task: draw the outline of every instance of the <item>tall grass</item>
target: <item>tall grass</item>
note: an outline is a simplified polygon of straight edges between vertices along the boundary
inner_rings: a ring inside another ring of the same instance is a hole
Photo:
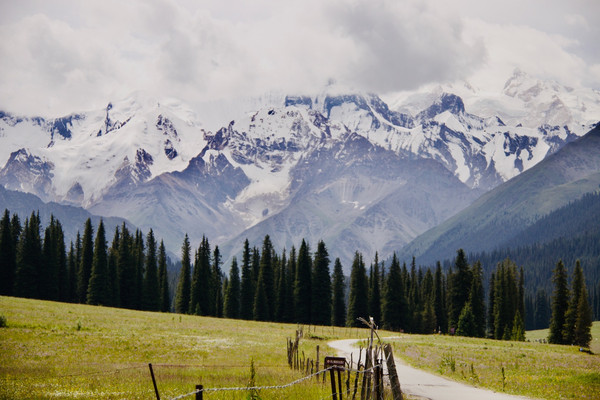
[[[208,388],[223,387],[246,387],[251,377],[251,364],[253,359],[255,384],[260,386],[285,384],[303,376],[301,372],[290,370],[287,364],[286,338],[294,335],[296,325],[220,319],[175,314],[155,313],[4,297],[0,297],[0,313],[6,316],[8,327],[0,330],[0,399],[69,399],[94,398],[117,399],[154,399],[154,391],[147,364],[152,362],[161,398],[169,398],[192,391],[198,383]],[[321,363],[327,353],[326,340],[352,337],[363,338],[367,336],[364,330],[324,327],[305,327],[305,338],[301,341],[300,354],[314,359],[317,343],[321,348]],[[330,388],[314,379],[286,389],[258,393],[262,399],[293,398],[322,398],[330,394]],[[239,399],[247,397],[247,392],[206,393],[205,399]]]
[[[395,354],[414,366],[457,380],[498,391],[544,399],[600,399],[600,355],[580,352],[578,347],[553,345],[535,342],[514,342],[435,335],[404,335],[393,341]],[[596,322],[594,326],[594,341],[598,339],[600,323]],[[529,331],[526,336],[530,338]]]

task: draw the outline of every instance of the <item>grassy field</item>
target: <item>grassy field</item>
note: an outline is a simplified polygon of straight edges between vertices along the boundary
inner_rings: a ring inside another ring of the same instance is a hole
[[[600,354],[600,322],[593,322],[592,329],[592,341],[590,345],[590,349],[593,353]],[[527,340],[540,342],[541,341],[547,340],[549,332],[548,328],[543,330],[527,331],[526,336]]]
[[[535,342],[512,342],[434,335],[409,335],[393,341],[396,354],[412,365],[460,381],[494,390],[536,398],[553,399],[600,399],[600,355],[580,352],[578,347],[552,345]],[[548,337],[542,332],[536,331],[527,333],[528,341]],[[597,346],[600,335],[600,322],[595,322],[593,327],[594,343]]]
[[[8,326],[0,329],[0,399],[155,399],[148,363],[152,362],[162,400],[194,391],[196,383],[208,388],[229,387],[246,387],[250,379],[250,364],[253,359],[256,372],[255,384],[261,386],[287,384],[305,375],[288,369],[286,355],[286,339],[294,335],[297,325],[264,323],[136,311],[12,298],[0,296],[0,314],[6,318]],[[577,348],[532,342],[521,343],[432,335],[400,335],[400,339],[393,340],[397,356],[416,366],[450,378],[493,389],[538,398],[600,398],[600,356],[580,353]],[[304,338],[300,343],[306,357],[314,358],[317,344],[321,349],[321,361],[325,355],[333,355],[326,345],[327,341],[345,338],[367,338],[367,330],[324,327],[304,327]],[[330,388],[312,379],[286,389],[267,390],[260,393],[261,399],[323,399],[331,396]],[[247,392],[206,393],[204,399],[246,399]],[[600,336],[600,323],[595,323],[593,332],[596,345]],[[530,340],[543,333],[527,332]],[[380,331],[381,336],[394,334]]]
[[[109,308],[0,297],[0,314],[6,317],[8,328],[0,328],[0,399],[76,399],[87,398],[122,399],[155,399],[148,363],[153,364],[161,399],[170,398],[193,391],[197,383],[209,388],[222,387],[246,387],[250,378],[250,364],[253,359],[256,372],[255,383],[260,386],[287,384],[305,375],[287,366],[286,339],[295,335],[296,325],[239,321],[172,314],[151,313]],[[300,350],[305,352],[306,357],[315,358],[316,344],[321,346],[321,361],[326,354],[326,340],[352,337],[363,338],[368,336],[364,329],[320,328],[305,327]],[[259,394],[263,399],[306,398],[319,399],[331,394],[329,386],[311,380],[287,389],[274,390]],[[223,392],[204,395],[208,399],[226,398],[230,399],[245,398],[247,392]]]

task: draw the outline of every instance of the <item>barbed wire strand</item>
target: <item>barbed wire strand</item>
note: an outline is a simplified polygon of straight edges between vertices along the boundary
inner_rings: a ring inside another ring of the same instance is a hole
[[[324,369],[296,380],[287,384],[281,385],[264,386],[244,387],[217,388],[205,388],[196,390],[192,392],[175,397],[169,400],[179,400],[196,394],[202,392],[234,391],[248,391],[267,390],[284,389],[300,383],[302,382],[334,368],[333,366],[328,368]]]

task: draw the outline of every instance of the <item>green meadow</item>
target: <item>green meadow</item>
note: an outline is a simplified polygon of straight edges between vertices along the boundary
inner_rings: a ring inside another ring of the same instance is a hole
[[[286,341],[296,333],[297,325],[220,319],[174,314],[156,313],[5,297],[0,297],[0,315],[6,318],[6,327],[0,328],[0,399],[154,399],[155,395],[148,364],[152,362],[161,399],[168,399],[191,392],[198,383],[207,388],[246,387],[251,383],[251,363],[254,367],[254,386],[284,385],[303,377],[303,373],[290,369],[287,364]],[[393,341],[397,357],[434,373],[482,387],[537,398],[600,399],[600,356],[579,352],[578,348],[545,344],[534,341],[545,334],[537,331],[527,333],[530,342],[512,342],[433,335],[401,335]],[[326,345],[329,340],[348,338],[366,339],[366,329],[305,326],[299,353],[314,360],[319,344],[321,364],[325,355],[335,355]],[[324,399],[331,396],[330,386],[310,379],[284,389],[261,390],[258,395],[262,399]],[[249,391],[205,392],[204,399],[240,399],[253,398]],[[597,353],[600,323],[596,322],[593,328],[594,339],[592,349]],[[396,335],[388,332],[380,332],[381,336]]]

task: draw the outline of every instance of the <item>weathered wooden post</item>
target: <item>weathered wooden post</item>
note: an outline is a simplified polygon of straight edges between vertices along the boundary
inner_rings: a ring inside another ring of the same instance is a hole
[[[196,391],[197,389],[195,400],[203,400],[203,385],[196,385]]]
[[[153,371],[152,365],[153,364],[149,363],[149,368],[154,387],[155,393],[157,400],[160,400],[159,392],[158,391],[156,382],[155,377]]]
[[[401,388],[395,365],[392,348],[390,344],[384,344],[384,351],[388,372],[389,377],[392,390],[393,398],[395,400],[403,400]]]

